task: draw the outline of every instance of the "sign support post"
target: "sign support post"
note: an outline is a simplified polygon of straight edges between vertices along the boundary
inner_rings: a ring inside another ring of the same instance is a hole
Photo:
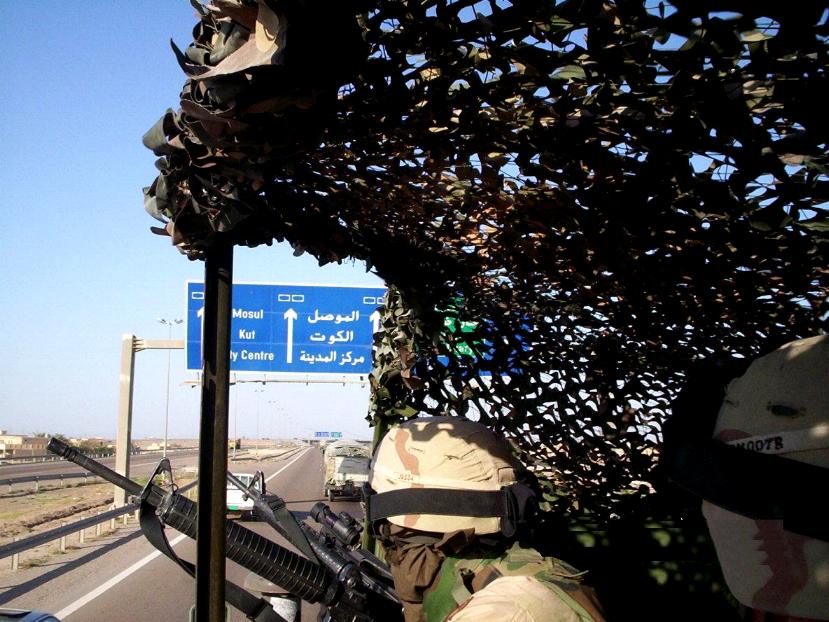
[[[230,366],[230,328],[232,293],[233,246],[222,239],[217,239],[207,251],[205,263],[205,286],[203,328],[203,363],[200,429],[198,516],[195,615],[197,622],[223,622],[225,618],[225,550],[226,546],[225,517]]]
[[[132,334],[125,334],[122,338],[122,348],[120,374],[118,417],[116,444],[116,471],[125,477],[130,478],[131,427],[133,400],[133,391],[135,367],[135,353],[147,349],[182,349],[186,346],[184,340],[150,340],[139,338]],[[125,505],[127,501],[127,493],[120,487],[114,485],[114,504],[119,507]]]
[[[124,334],[122,340],[121,364],[120,375],[117,437],[116,442],[116,465],[115,470],[122,475],[129,478],[129,458],[131,447],[131,430],[135,351],[135,336],[131,334]],[[114,490],[114,503],[119,507],[125,505],[127,501],[127,492],[115,485]]]

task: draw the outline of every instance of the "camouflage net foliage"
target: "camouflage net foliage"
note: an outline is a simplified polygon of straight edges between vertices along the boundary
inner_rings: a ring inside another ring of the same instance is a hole
[[[323,262],[364,261],[391,286],[372,379],[372,413],[378,423],[423,412],[477,416],[513,439],[547,484],[549,503],[556,509],[580,507],[606,517],[618,514],[650,490],[662,424],[689,362],[727,350],[749,356],[827,328],[828,163],[827,2],[705,1],[382,0],[365,3],[264,0],[214,0],[204,6],[194,1],[199,17],[192,44],[177,54],[187,76],[178,111],[169,110],[144,140],[159,157],[159,176],[145,192],[145,205],[189,258],[201,258],[216,238],[252,246],[283,240]]]

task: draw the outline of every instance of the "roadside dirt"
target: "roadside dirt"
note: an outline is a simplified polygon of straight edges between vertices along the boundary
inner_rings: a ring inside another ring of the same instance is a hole
[[[15,537],[23,538],[40,531],[58,526],[69,518],[76,519],[107,509],[113,503],[113,487],[110,483],[82,484],[63,487],[47,488],[43,485],[38,493],[29,489],[0,494],[0,545],[5,544]]]
[[[114,493],[112,483],[67,484],[63,487],[42,484],[36,493],[32,485],[21,486],[9,492],[4,489],[0,494],[0,546],[10,543],[16,538],[23,539],[32,535],[58,527],[63,523],[71,523],[107,510],[112,506]],[[290,450],[242,451],[237,458],[231,462],[265,461],[273,459]],[[176,472],[176,482],[180,487],[189,483],[195,476],[194,469],[184,469]],[[20,557],[38,558],[44,554],[49,555],[54,546],[44,545],[26,551]],[[195,499],[196,490],[192,489],[188,494],[191,499]],[[100,526],[103,531],[108,531],[108,522]],[[88,530],[94,533],[96,528],[92,527]]]

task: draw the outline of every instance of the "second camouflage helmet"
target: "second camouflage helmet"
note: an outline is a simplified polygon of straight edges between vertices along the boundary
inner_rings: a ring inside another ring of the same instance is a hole
[[[502,507],[509,505],[514,496],[503,491],[512,489],[522,468],[512,455],[507,442],[482,424],[458,417],[424,417],[410,420],[391,429],[378,446],[372,461],[369,484],[378,497],[393,491],[412,491],[417,494],[418,489],[425,489],[422,494],[424,513],[413,511],[410,497],[406,513],[385,516],[388,521],[398,526],[432,532],[446,532],[473,528],[476,534],[489,534],[502,531]],[[449,499],[440,513],[430,514],[426,510],[435,507],[435,498]],[[428,492],[436,489],[459,492],[454,496]],[[384,496],[403,499],[408,493]],[[487,513],[487,504],[496,509]],[[472,510],[478,504],[479,511]]]

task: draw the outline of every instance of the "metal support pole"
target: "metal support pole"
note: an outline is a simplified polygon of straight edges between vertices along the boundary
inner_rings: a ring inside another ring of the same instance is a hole
[[[165,405],[164,435],[163,444],[163,457],[167,457],[168,445],[168,433],[169,411],[170,389],[171,351],[169,348],[167,354],[167,369],[166,382]],[[172,329],[173,325],[181,324],[184,321],[180,319],[171,319],[161,318],[157,321],[168,326],[168,341],[172,341]]]
[[[131,428],[135,351],[135,335],[126,333],[122,338],[122,344],[117,433],[115,471],[129,479],[129,461],[131,441]],[[120,487],[114,485],[114,501],[119,507],[125,505],[127,500],[126,492]]]
[[[200,429],[198,512],[195,618],[197,622],[223,622],[225,617],[225,551],[226,545],[225,522],[225,503],[228,431],[230,329],[232,288],[233,246],[220,239],[208,249],[205,264],[205,287],[203,325],[203,363]]]
[[[118,416],[118,427],[116,445],[116,455],[115,471],[129,479],[130,475],[131,431],[132,407],[136,352],[148,349],[183,349],[184,344],[183,340],[151,340],[141,339],[132,334],[125,334],[122,338],[122,345]],[[127,499],[126,493],[122,488],[114,486],[114,501],[118,507],[126,505]]]
[[[163,457],[167,457],[168,443],[168,434],[170,387],[170,385],[171,350],[167,350],[167,369],[166,382],[165,405],[164,443],[163,448]],[[168,339],[171,339],[171,334],[172,326],[168,326]]]

